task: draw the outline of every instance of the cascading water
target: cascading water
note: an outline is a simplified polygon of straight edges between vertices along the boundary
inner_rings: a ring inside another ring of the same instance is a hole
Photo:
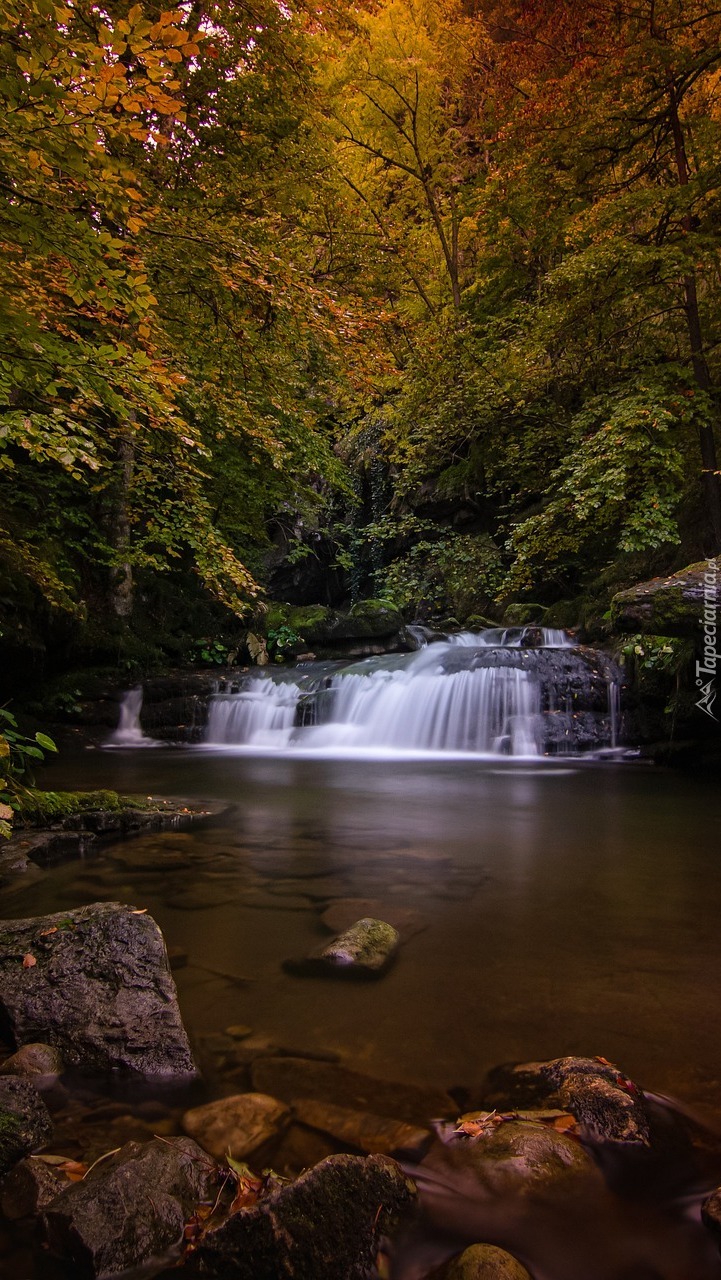
[[[143,689],[141,685],[125,692],[121,702],[118,728],[112,734],[106,746],[148,747],[157,745],[153,739],[146,736],[140,724],[140,714],[143,703]]]
[[[610,691],[619,689],[619,672],[605,655],[575,648],[567,633],[534,627],[467,633],[427,644],[416,652],[350,663],[308,664],[293,671],[259,673],[248,676],[238,692],[217,694],[210,700],[205,744],[267,750],[438,752],[499,756],[576,755],[583,751],[607,750],[617,744],[620,705]]]

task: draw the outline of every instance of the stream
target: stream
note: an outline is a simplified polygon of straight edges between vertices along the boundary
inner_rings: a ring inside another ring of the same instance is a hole
[[[187,950],[189,963],[175,973],[184,1018],[192,1036],[244,1022],[281,1045],[335,1051],[359,1069],[379,1076],[448,1086],[476,1084],[498,1062],[580,1054],[610,1057],[645,1087],[677,1097],[713,1121],[721,1118],[717,1012],[721,995],[721,861],[712,835],[721,823],[721,794],[700,781],[629,761],[405,758],[314,758],[203,748],[91,751],[60,759],[48,774],[48,786],[101,787],[215,803],[217,814],[192,830],[164,832],[105,847],[85,859],[46,870],[37,880],[5,899],[6,916],[36,915],[104,898],[149,908],[171,945]],[[319,917],[330,904],[348,898],[413,910],[417,931],[405,941],[394,969],[378,984],[350,984],[291,976],[280,968],[284,959],[304,954],[329,935]]]

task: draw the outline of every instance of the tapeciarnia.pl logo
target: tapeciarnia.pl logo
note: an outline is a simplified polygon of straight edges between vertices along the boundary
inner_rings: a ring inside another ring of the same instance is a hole
[[[717,643],[717,586],[719,573],[717,560],[709,559],[704,577],[704,605],[700,623],[703,630],[703,661],[696,661],[696,685],[701,694],[695,703],[698,708],[713,719],[718,720],[713,710],[716,694],[715,680],[719,658]]]

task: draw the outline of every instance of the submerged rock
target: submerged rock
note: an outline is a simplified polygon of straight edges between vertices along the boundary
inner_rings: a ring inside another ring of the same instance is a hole
[[[452,1099],[440,1089],[378,1079],[331,1063],[291,1057],[267,1057],[256,1060],[250,1069],[254,1088],[290,1103],[300,1098],[310,1098],[357,1110],[371,1110],[374,1114],[423,1126],[433,1117],[455,1113],[457,1109]]]
[[[405,942],[428,927],[428,918],[415,909],[369,898],[340,898],[322,912],[321,920],[331,933],[342,933],[362,917],[382,918],[398,931],[401,942]]]
[[[0,1174],[5,1173],[26,1155],[44,1146],[53,1136],[53,1124],[48,1109],[33,1085],[25,1080],[10,1076],[0,1078]]]
[[[187,1111],[182,1118],[182,1129],[212,1155],[221,1160],[227,1153],[236,1159],[243,1159],[279,1133],[289,1120],[290,1114],[288,1107],[268,1095],[257,1093],[247,1093],[224,1098]]]
[[[416,1187],[395,1162],[384,1156],[335,1155],[325,1159],[294,1182],[272,1192],[255,1207],[241,1209],[216,1230],[207,1233],[185,1263],[184,1273],[216,1280],[368,1280],[377,1275],[375,1260],[381,1238],[393,1236],[415,1213]]]
[[[132,1071],[146,1075],[178,1076],[194,1073],[195,1069],[186,1033],[183,1027],[161,932],[152,917],[117,903],[97,903],[78,909],[37,918],[0,922],[0,1007],[18,1044],[36,1043],[40,1037],[59,1050],[66,1064],[84,1069]]]
[[[46,1210],[43,1223],[46,1242],[53,1253],[75,1264],[79,1275],[102,1278],[139,1265],[161,1254],[181,1240],[185,1224],[201,1202],[213,1202],[220,1186],[218,1166],[189,1138],[173,1138],[140,1144],[131,1141],[110,1159],[97,1164],[81,1182],[73,1183],[56,1198]]]
[[[343,933],[306,958],[286,961],[283,966],[287,971],[302,976],[335,976],[355,978],[379,978],[386,972],[392,963],[398,947],[399,935],[396,929],[386,922],[369,918],[365,918],[357,921]]]
[[[385,1154],[406,1159],[419,1159],[428,1147],[432,1136],[430,1130],[367,1112],[363,1112],[311,1099],[297,1099],[293,1107],[295,1118],[305,1125],[325,1133],[343,1145],[351,1145],[368,1154]]]

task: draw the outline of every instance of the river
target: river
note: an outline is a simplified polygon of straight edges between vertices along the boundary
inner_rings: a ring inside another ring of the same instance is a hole
[[[46,785],[96,787],[215,803],[215,816],[193,830],[145,836],[51,870],[6,902],[5,915],[35,915],[106,897],[149,908],[171,945],[186,949],[190,962],[175,973],[184,1018],[192,1035],[243,1022],[280,1045],[338,1052],[351,1065],[374,1075],[451,1086],[474,1086],[495,1063],[572,1054],[605,1055],[646,1088],[678,1097],[712,1121],[721,1119],[718,1010],[721,1004],[721,865],[716,834],[721,824],[721,793],[702,781],[636,763],[382,757],[341,759],[180,748],[83,752],[56,762]],[[304,954],[329,936],[319,919],[322,909],[339,898],[368,899],[377,913],[390,904],[413,909],[416,932],[404,942],[394,969],[378,983],[356,984],[292,976],[281,969],[285,958]]]

